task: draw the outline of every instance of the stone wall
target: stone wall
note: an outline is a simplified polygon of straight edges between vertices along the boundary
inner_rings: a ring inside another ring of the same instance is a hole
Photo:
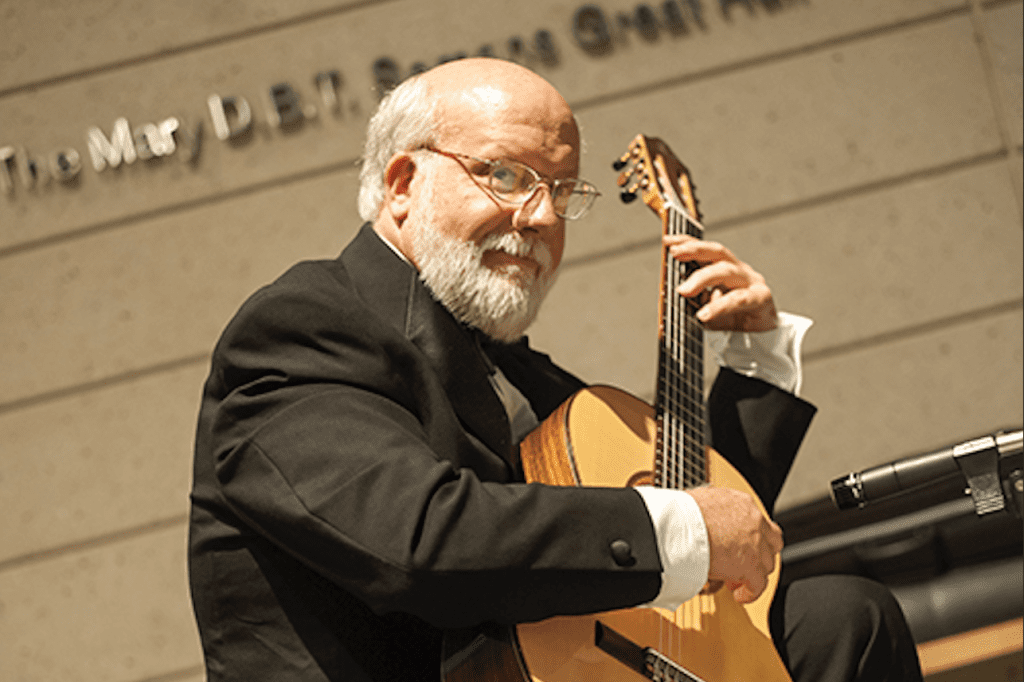
[[[781,307],[816,319],[805,345],[804,395],[821,409],[781,500],[784,507],[819,497],[834,476],[1022,423],[1022,218],[1021,1],[962,0],[675,0],[664,2],[529,0],[513,4],[467,0],[292,0],[138,2],[0,2],[0,501],[0,679],[120,682],[203,680],[200,651],[187,594],[185,548],[192,436],[201,386],[217,334],[243,299],[298,259],[334,256],[358,229],[356,159],[377,86],[459,54],[490,54],[523,62],[558,86],[578,113],[588,143],[581,173],[605,192],[592,216],[570,227],[563,274],[530,337],[582,377],[653,397],[659,223],[643,208],[618,203],[610,164],[638,131],[664,138],[694,173],[709,238],[723,241],[768,276]]]

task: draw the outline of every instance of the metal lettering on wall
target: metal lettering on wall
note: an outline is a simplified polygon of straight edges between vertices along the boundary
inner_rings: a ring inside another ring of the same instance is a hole
[[[596,4],[581,5],[572,13],[568,37],[573,47],[592,57],[601,58],[614,54],[618,46],[634,37],[652,44],[664,36],[673,40],[708,30],[703,0],[666,0],[652,4],[640,3],[630,11],[609,13]],[[125,165],[173,156],[193,166],[199,161],[204,129],[203,120],[173,116],[132,126],[124,116],[115,119],[108,135],[100,126],[88,126],[85,135],[88,158],[97,173]],[[507,59],[536,70],[559,68],[561,61],[561,43],[550,30],[542,28],[527,37],[513,36],[500,43],[485,43],[472,52],[457,51],[440,55],[429,62],[418,60],[404,67],[391,56],[380,56],[370,65],[377,93],[384,93],[409,76],[426,71],[430,66],[470,56],[483,56]],[[345,78],[338,69],[326,69],[315,74],[312,81],[319,104],[304,103],[301,92],[286,82],[272,84],[267,90],[268,122],[283,131],[295,131],[322,112],[338,118],[368,109],[356,99],[340,97]],[[0,193],[14,198],[17,186],[29,191],[53,181],[71,187],[79,184],[83,167],[82,155],[74,148],[56,149],[41,157],[33,156],[21,145],[0,146]],[[254,125],[253,108],[244,96],[213,93],[207,99],[206,113],[216,139],[238,146],[250,142]],[[717,0],[718,11],[728,21],[736,4],[754,16],[758,9],[774,12],[800,0]]]

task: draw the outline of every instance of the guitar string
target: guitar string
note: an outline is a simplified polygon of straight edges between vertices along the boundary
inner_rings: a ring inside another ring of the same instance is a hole
[[[659,350],[659,375],[657,408],[658,412],[659,450],[656,466],[656,471],[659,478],[657,484],[666,488],[677,488],[673,469],[674,459],[671,454],[675,447],[675,434],[672,427],[671,408],[674,399],[672,395],[675,385],[670,370],[672,350],[672,338],[675,332],[677,308],[671,296],[675,274],[671,264],[672,260],[666,254],[663,258],[662,271],[663,288],[662,295],[662,338]],[[664,618],[658,617],[658,649],[664,651],[672,647],[676,638],[666,634]],[[673,234],[676,228],[675,222],[670,211],[669,220],[665,227],[666,233]]]
[[[697,305],[686,299],[681,307],[674,291],[695,266],[666,258],[664,302],[666,312],[663,333],[665,348],[661,349],[660,390],[663,394],[660,401],[663,442],[661,454],[663,458],[664,487],[687,488],[706,482],[704,442],[703,375],[703,330],[695,316]],[[678,628],[681,618],[687,626],[699,621],[699,614],[691,614],[691,603],[673,614],[676,636],[665,638],[659,623],[659,641],[661,648],[669,643],[667,653],[671,658],[681,653],[682,633]],[[685,214],[669,209],[669,234],[691,234],[700,237],[700,226],[688,220]]]
[[[687,300],[684,304],[686,312],[683,318],[683,342],[677,345],[682,346],[684,369],[683,381],[685,389],[683,393],[684,402],[682,412],[685,419],[684,428],[688,427],[690,432],[685,443],[689,448],[684,448],[684,452],[691,455],[684,460],[689,468],[684,477],[684,483],[687,487],[703,482],[701,474],[703,456],[703,434],[694,430],[701,420],[703,372],[703,339],[701,329],[695,317],[696,307],[693,301]],[[690,233],[693,228],[692,224],[682,215],[677,213],[677,219],[681,224],[680,231]],[[693,266],[682,266],[685,275],[692,271]]]
[[[659,415],[662,421],[661,473],[661,486],[670,488],[691,487],[705,482],[705,468],[703,460],[704,421],[703,408],[703,334],[699,322],[693,317],[697,305],[688,300],[684,305],[686,314],[680,315],[676,299],[670,297],[667,302],[664,339],[666,339],[661,353]],[[676,211],[671,211],[672,225],[669,233],[678,235],[684,228],[687,233],[699,235],[699,226]],[[673,260],[666,276],[666,294],[672,294],[689,268]]]
[[[666,279],[665,304],[670,313],[665,332],[667,347],[665,355],[667,361],[664,370],[667,381],[665,401],[663,412],[668,438],[664,455],[670,464],[666,467],[672,474],[665,483],[672,488],[679,488],[678,432],[676,415],[679,401],[678,393],[679,389],[678,374],[675,370],[678,366],[678,356],[679,304],[674,292],[679,283],[679,262],[666,255],[667,265]],[[679,641],[678,630],[673,629],[670,636],[660,641],[661,646],[669,656],[675,656],[675,650]],[[674,213],[670,210],[669,215],[670,219],[669,230],[672,234],[678,233],[678,222]],[[678,626],[678,610],[672,616],[674,625]]]
[[[703,424],[703,331],[696,317],[696,303],[686,298],[683,302],[683,313],[682,343],[677,339],[677,349],[684,354],[683,368],[684,398],[683,413],[691,430],[689,442],[684,431],[682,454],[684,463],[684,488],[704,483],[704,464],[705,458]],[[697,225],[690,222],[685,214],[673,210],[678,232],[700,236]],[[676,261],[679,274],[684,277],[697,266],[683,264]],[[677,655],[682,645],[681,631],[677,629],[676,648]],[[699,614],[699,610],[697,614],[690,613],[691,625]],[[686,610],[692,613],[696,604],[691,604]],[[692,432],[695,422],[700,430]],[[674,300],[680,301],[677,295]]]
[[[666,461],[666,487],[678,488],[680,484],[679,464],[677,454],[679,450],[677,416],[680,402],[678,372],[678,360],[679,306],[673,292],[679,283],[679,263],[673,259],[667,259],[665,304],[669,313],[666,323],[665,338],[666,348],[664,354],[665,365],[663,369],[666,385],[663,407],[663,417],[667,437],[663,454]],[[670,224],[668,229],[671,234],[678,234],[679,226],[676,214],[670,210]]]
[[[659,351],[659,372],[657,410],[659,445],[659,451],[655,468],[658,479],[656,485],[667,488],[674,488],[671,453],[674,448],[675,442],[670,416],[671,392],[674,388],[669,371],[671,344],[669,340],[675,326],[675,315],[678,309],[672,302],[671,295],[673,275],[670,261],[666,255],[663,259],[662,278],[663,282],[662,301],[662,339]],[[665,644],[674,644],[675,638],[667,635],[664,619],[658,616],[658,648],[663,651],[668,648]],[[670,223],[665,226],[668,233],[672,233],[674,226]]]
[[[673,458],[682,460],[681,465],[675,468],[682,470],[682,481],[675,482],[677,487],[688,487],[690,468],[690,446],[685,429],[686,406],[686,356],[690,349],[686,343],[680,343],[680,334],[685,332],[690,313],[688,300],[680,299],[675,290],[685,277],[689,269],[685,264],[673,259],[673,285],[671,291],[673,305],[677,312],[673,334],[673,368],[675,375],[677,405],[670,411],[674,430],[677,434],[676,441],[682,427],[682,447],[677,446],[672,453]],[[681,223],[679,213],[672,211],[673,231],[678,235],[686,224]],[[680,643],[681,637],[678,630],[674,630],[677,634],[671,648],[675,650]],[[687,605],[685,613],[691,609]]]

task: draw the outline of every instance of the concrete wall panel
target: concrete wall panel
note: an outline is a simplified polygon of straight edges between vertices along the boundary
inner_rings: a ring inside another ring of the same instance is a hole
[[[0,402],[8,402],[209,351],[235,309],[250,294],[301,258],[334,257],[359,226],[358,217],[337,210],[336,197],[354,194],[353,172],[325,175],[305,183],[281,185],[258,194],[154,218],[129,230],[119,229],[7,257],[0,272],[0,289],[8,294],[0,301],[0,343],[6,380],[0,388]]]
[[[205,359],[141,378],[0,414],[0,440],[3,444],[4,466],[0,479],[0,494],[6,511],[0,518],[0,564],[22,556],[60,548],[174,519],[180,524],[188,511],[187,492],[191,483],[191,456],[198,399],[209,366]]]
[[[185,561],[185,529],[183,525],[133,540],[87,550],[39,564],[21,566],[0,573],[0,593],[4,609],[0,610],[0,634],[4,655],[0,657],[0,679],[27,682],[133,682],[173,671],[194,671],[202,659],[189,602]]]
[[[999,130],[974,42],[971,23],[966,17],[955,17],[894,35],[877,36],[854,44],[749,69],[706,82],[683,85],[588,110],[580,116],[585,130],[601,131],[591,136],[582,174],[597,183],[608,196],[602,198],[600,208],[579,227],[588,237],[569,242],[568,258],[648,238],[650,231],[630,228],[636,212],[618,203],[609,166],[638,131],[661,137],[690,168],[708,226],[738,218],[993,153],[999,149]]]
[[[662,30],[653,39],[646,39],[636,28],[636,3],[631,0],[610,0],[598,3],[605,14],[612,38],[609,52],[596,58],[571,43],[565,51],[565,70],[552,69],[548,76],[571,102],[589,102],[624,92],[632,94],[676,80],[707,77],[711,74],[742,69],[783,56],[820,48],[826,45],[889,31],[895,28],[965,14],[970,4],[958,0],[845,2],[834,0],[816,2],[782,1],[774,12],[765,8],[765,3],[701,2],[704,27],[694,20],[691,12],[683,10],[689,31],[677,34]],[[562,2],[559,14],[569,18],[579,4]],[[621,28],[620,15],[625,15],[628,26]],[[621,61],[629,61],[629,67],[617,66]]]
[[[981,25],[991,51],[994,75],[999,87],[1003,105],[1006,109],[1007,123],[1011,143],[1020,146],[1024,140],[1024,81],[1022,77],[1021,65],[1024,60],[1024,49],[1020,38],[1024,30],[1022,16],[1022,5],[1018,2],[993,8],[982,15]]]
[[[185,47],[226,40],[296,22],[307,22],[364,2],[339,2],[335,0],[294,0],[284,4],[270,0],[239,2],[235,0],[182,0],[154,3],[138,2],[128,5],[118,0],[83,3],[70,0],[45,3],[5,2],[2,6],[3,46],[0,58],[6,66],[0,77],[0,92],[52,79],[179,51]]]
[[[819,322],[807,336],[805,351],[812,354],[907,328],[923,325],[1020,300],[1022,292],[1021,232],[1005,228],[1014,221],[1016,205],[1003,163],[999,160],[932,178],[926,178],[738,228],[712,233],[756,265],[777,285],[775,292],[782,307],[809,315]]]
[[[820,408],[778,504],[780,508],[826,495],[830,479],[907,456],[922,454],[1001,429],[1021,427],[1022,397],[1019,387],[1022,383],[1021,311],[1016,309],[975,323],[955,325],[930,333],[807,364],[805,392]]]
[[[659,247],[647,247],[563,271],[545,303],[535,324],[528,332],[532,345],[551,355],[553,359],[588,382],[609,384],[620,387],[648,400],[652,399],[656,372],[658,323]]]

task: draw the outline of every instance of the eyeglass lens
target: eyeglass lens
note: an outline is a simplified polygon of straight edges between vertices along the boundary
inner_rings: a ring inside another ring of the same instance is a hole
[[[505,160],[492,164],[489,176],[489,186],[494,192],[507,199],[519,202],[524,201],[533,192],[540,180],[534,171],[524,164]],[[574,179],[563,179],[554,182],[552,188],[552,200],[555,211],[561,217],[574,218],[583,214],[589,207],[595,196],[593,191],[584,182]]]

